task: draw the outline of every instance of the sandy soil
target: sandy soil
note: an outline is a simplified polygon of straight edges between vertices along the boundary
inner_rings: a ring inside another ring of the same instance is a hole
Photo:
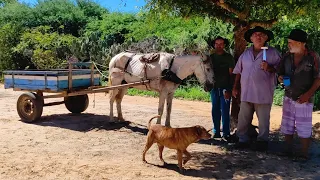
[[[289,158],[275,155],[283,148],[283,138],[278,132],[281,116],[281,107],[273,107],[271,115],[271,125],[272,135],[268,153],[248,151],[230,150],[225,143],[217,141],[202,141],[190,145],[188,149],[193,157],[186,165],[186,174],[180,174],[177,167],[176,151],[164,148],[164,159],[169,164],[163,167],[158,157],[157,146],[153,146],[148,152],[146,158],[149,164],[144,164],[141,159],[141,154],[145,144],[147,130],[146,125],[149,118],[157,114],[157,99],[153,98],[124,96],[123,111],[126,122],[120,123],[112,123],[108,121],[109,108],[108,95],[101,93],[95,95],[95,103],[93,103],[94,96],[90,94],[90,106],[82,115],[71,115],[63,105],[44,108],[42,121],[30,124],[21,122],[16,110],[16,102],[21,92],[16,92],[11,89],[5,90],[1,84],[0,89],[0,107],[2,114],[0,121],[1,130],[0,135],[0,179],[95,179],[160,179],[247,179],[320,179],[320,142],[315,139],[312,144],[311,153],[312,159],[306,163],[296,162]],[[185,127],[199,124],[212,129],[210,109],[210,103],[187,101],[174,99],[173,103],[172,120],[170,124],[174,127]],[[314,112],[313,122],[320,131],[320,112]],[[54,102],[60,99],[49,99]]]

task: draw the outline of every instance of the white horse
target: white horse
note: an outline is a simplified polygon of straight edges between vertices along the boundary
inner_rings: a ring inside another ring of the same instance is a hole
[[[172,106],[172,102],[175,90],[178,88],[179,84],[161,78],[163,70],[171,68],[170,69],[176,76],[182,80],[190,75],[195,74],[199,82],[207,87],[213,87],[214,81],[214,77],[211,62],[207,56],[202,54],[200,55],[189,55],[177,56],[167,53],[157,53],[159,58],[158,59],[148,63],[139,61],[141,57],[151,55],[149,54],[137,54],[129,52],[123,52],[114,56],[109,63],[109,86],[119,85],[123,83],[130,83],[148,79],[151,81],[146,85],[140,85],[132,87],[138,89],[155,91],[159,93],[158,113],[160,116],[157,121],[157,125],[161,123],[161,117],[163,113],[165,99],[167,102],[167,112],[165,126],[170,127],[170,117]],[[128,87],[118,89],[110,90],[110,121],[113,121],[113,104],[116,99],[118,116],[118,120],[123,120],[121,105],[122,100],[127,91]],[[208,88],[204,89],[208,91]]]

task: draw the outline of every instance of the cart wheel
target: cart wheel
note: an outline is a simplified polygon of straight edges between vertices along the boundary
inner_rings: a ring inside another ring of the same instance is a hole
[[[89,99],[87,94],[83,95],[73,96],[65,97],[64,99],[65,105],[68,110],[73,113],[80,113],[86,110],[89,104]]]
[[[42,97],[36,94],[29,92],[28,93],[24,93],[21,95],[20,96],[17,101],[17,110],[18,114],[23,122],[32,122],[40,119],[41,115],[42,115],[43,109],[44,101]]]

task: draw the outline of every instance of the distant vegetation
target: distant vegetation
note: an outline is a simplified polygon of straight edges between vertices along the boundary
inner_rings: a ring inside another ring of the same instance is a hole
[[[112,13],[95,2],[88,0],[44,0],[33,6],[21,3],[15,0],[0,1],[0,71],[11,69],[48,69],[57,68],[70,58],[76,58],[80,61],[93,61],[104,66],[100,66],[103,72],[109,71],[105,67],[114,55],[126,49],[143,52],[152,52],[165,51],[179,54],[188,52],[193,49],[208,50],[207,41],[219,35],[230,39],[230,45],[226,50],[232,54],[234,48],[233,31],[234,25],[214,18],[203,16],[193,16],[185,17],[170,15],[164,15],[143,11],[136,14],[120,13]],[[275,39],[269,43],[284,53],[287,48],[286,37],[292,28],[300,27],[308,31],[310,38],[309,46],[320,53],[320,28],[318,20],[313,17],[288,18],[284,16],[272,29],[275,35]],[[192,86],[187,82],[176,92],[175,97],[196,100],[209,101],[209,95],[205,92],[194,82]],[[275,97],[275,103],[280,104],[282,91],[278,90]],[[131,88],[129,94],[141,94]],[[316,107],[320,106],[320,99],[318,95]]]

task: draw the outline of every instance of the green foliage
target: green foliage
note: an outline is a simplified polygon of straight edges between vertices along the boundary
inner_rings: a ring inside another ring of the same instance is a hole
[[[209,93],[204,91],[202,87],[198,86],[180,86],[175,92],[174,97],[179,99],[194,100],[208,102],[210,102],[210,97]],[[135,96],[142,96],[157,97],[160,95],[156,92],[150,91],[140,90],[133,88],[129,89],[128,90],[128,95]]]
[[[50,69],[55,68],[62,67],[62,63],[64,63],[70,54],[70,49],[71,43],[76,39],[71,35],[58,34],[57,32],[52,32],[51,28],[47,26],[41,26],[27,31],[22,35],[20,43],[16,46],[15,51],[19,53],[24,54],[24,56],[29,57],[37,69]]]
[[[318,90],[315,94],[315,101],[314,106],[314,110],[320,110],[320,91]]]
[[[199,101],[210,102],[210,96],[208,92],[205,92],[201,86],[190,86],[186,85],[188,86],[180,86],[175,93],[174,96],[176,98],[191,100],[195,100]]]
[[[275,36],[274,40],[272,40],[270,44],[275,47],[277,47],[280,51],[285,52],[287,51],[287,37],[292,29],[296,28],[300,28],[304,30],[308,33],[308,41],[307,43],[309,47],[317,52],[320,52],[320,43],[319,39],[320,35],[320,25],[318,21],[318,20],[310,18],[305,18],[289,19],[285,17],[284,17],[272,28],[272,32],[273,31]]]
[[[269,43],[273,46],[277,47],[279,51],[285,52],[287,48],[287,37],[292,28],[300,27],[309,33],[309,46],[320,53],[320,46],[319,1],[313,0],[281,0],[277,1],[261,0],[242,0],[236,1],[224,0],[232,10],[228,11],[217,5],[216,1],[202,0],[147,0],[148,5],[145,11],[137,14],[119,13],[110,13],[92,0],[41,0],[34,6],[20,3],[15,0],[0,0],[0,70],[33,68],[44,69],[57,68],[71,56],[75,57],[82,61],[93,61],[106,66],[102,68],[103,73],[107,71],[106,67],[113,56],[122,51],[129,50],[140,52],[155,52],[160,51],[173,52],[177,54],[194,50],[208,50],[207,42],[219,35],[228,38],[231,46],[226,50],[232,53],[237,46],[234,40],[234,32],[239,29],[239,25],[250,26],[255,22],[264,22],[276,18],[278,23],[271,28],[276,38]],[[176,92],[175,97],[196,100],[209,101],[209,94],[204,92],[197,83],[190,85],[194,77],[188,77],[186,85],[180,87]],[[277,89],[275,95],[274,104],[282,105],[283,90]],[[315,107],[320,108],[320,96],[318,92]],[[240,12],[248,12],[248,16],[244,20]],[[129,93],[137,94],[141,93],[130,88]]]
[[[274,93],[273,102],[274,105],[282,106],[283,104],[284,89],[283,89],[279,87],[277,87]]]
[[[9,3],[5,6],[1,8],[1,5],[0,8],[0,26],[2,26],[8,23],[17,24],[28,27],[35,22],[35,19],[32,13],[32,9],[26,5],[15,2],[11,3]]]
[[[273,100],[273,104],[276,105],[281,106],[283,105],[284,89],[280,88],[279,86],[275,91]],[[316,110],[320,110],[320,91],[318,91],[315,93],[314,102],[314,108],[312,109]]]
[[[21,69],[28,65],[30,62],[19,54],[15,52],[14,52],[13,48],[19,43],[21,34],[22,34],[24,29],[20,26],[18,25],[14,25],[10,23],[8,23],[0,27],[0,71],[6,70],[9,69]]]
[[[158,97],[159,95],[158,93],[153,91],[139,90],[134,88],[130,88],[129,90],[128,88],[128,93],[126,93],[130,96],[141,96],[154,97]]]
[[[33,9],[33,13],[37,20],[32,27],[40,26],[51,26],[54,31],[60,31],[65,33],[69,33],[75,36],[78,36],[79,27],[84,27],[87,22],[87,18],[82,10],[78,7],[74,5],[71,1],[67,0],[48,0],[44,1],[39,1],[37,6]]]
[[[55,32],[64,33],[71,34],[78,37],[83,29],[87,24],[87,23],[95,20],[96,19],[101,19],[104,14],[108,13],[108,11],[92,1],[86,0],[77,0],[76,2],[69,0],[39,0],[37,4],[33,7],[28,6],[27,4],[23,4],[16,2],[6,4],[2,9],[0,5],[0,24],[11,23],[20,24],[26,27],[32,28],[39,26],[51,26]]]
[[[102,7],[98,4],[97,3],[90,0],[76,0],[76,3],[81,10],[83,11],[85,16],[91,19],[89,20],[91,21],[95,19],[101,20],[104,14],[109,13],[107,12],[109,11]]]
[[[3,83],[4,81],[4,74],[0,72],[0,83]]]
[[[0,0],[0,7],[4,7],[6,5],[10,3],[17,2],[17,0]]]
[[[93,61],[99,63],[103,63],[105,59],[106,50],[107,46],[107,42],[105,40],[101,39],[100,38],[100,33],[98,32],[94,32],[87,36],[76,39],[72,42],[72,46],[71,50],[74,55],[82,61]]]
[[[158,18],[150,19],[142,18],[146,24],[141,27],[141,23],[137,23],[133,25],[137,27],[130,33],[125,37],[140,41],[147,37],[151,37],[156,36],[164,40],[167,40],[166,45],[168,49],[174,49],[179,47],[183,47],[189,49],[194,48],[203,50],[207,48],[207,40],[212,39],[217,36],[220,35],[230,39],[232,42],[232,31],[233,27],[229,24],[226,24],[219,20],[206,17],[197,17],[185,18],[172,16],[168,16],[164,18]]]
[[[133,24],[138,21],[134,15],[133,14],[121,13],[108,13],[110,14],[105,14],[102,19],[103,20],[93,21],[87,24],[86,32],[90,34],[90,33],[95,32],[97,31],[102,32],[102,37],[105,37],[110,34],[118,34],[116,33],[127,34],[132,28],[132,24]]]
[[[250,23],[250,21],[265,21],[276,18],[286,15],[293,17],[304,15],[311,15],[314,13],[318,13],[317,9],[319,6],[319,1],[311,0],[290,0],[288,3],[288,0],[279,0],[275,1],[263,0],[240,0],[236,1],[232,0],[224,0],[224,5],[219,5],[218,1],[204,0],[146,0],[147,4],[146,9],[150,10],[153,14],[157,14],[166,15],[170,14],[182,16],[204,15],[208,15],[212,17],[215,17],[232,22],[235,24],[239,24],[245,22]],[[225,4],[228,5],[228,8],[224,7]]]

